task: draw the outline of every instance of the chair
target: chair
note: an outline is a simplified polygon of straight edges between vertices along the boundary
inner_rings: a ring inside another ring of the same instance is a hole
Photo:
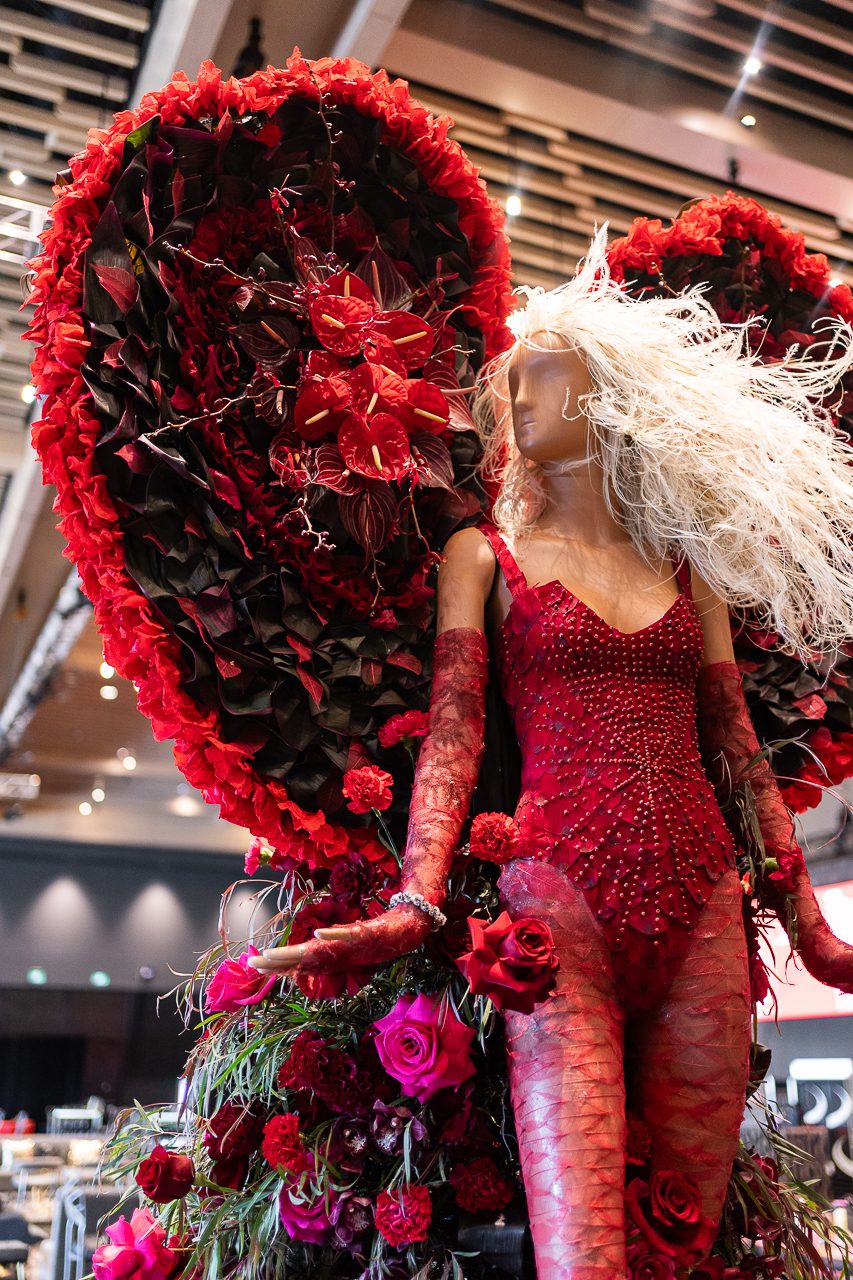
[[[101,1220],[112,1213],[117,1207],[121,1194],[115,1190],[102,1191],[94,1187],[68,1185],[61,1196],[65,1218],[62,1265],[61,1269],[54,1263],[53,1280],[79,1280],[91,1270],[91,1258],[100,1241],[99,1226]]]

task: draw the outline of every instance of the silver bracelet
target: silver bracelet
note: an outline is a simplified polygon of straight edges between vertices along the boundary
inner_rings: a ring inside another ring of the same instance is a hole
[[[431,920],[435,929],[441,929],[447,922],[447,916],[434,904],[429,902],[419,893],[396,892],[389,900],[389,908],[393,908],[399,905],[409,904],[415,907],[427,915]]]

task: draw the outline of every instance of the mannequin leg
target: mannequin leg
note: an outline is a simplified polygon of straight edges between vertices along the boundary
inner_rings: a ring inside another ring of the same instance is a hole
[[[652,1168],[678,1171],[692,1178],[701,1190],[704,1212],[714,1220],[720,1218],[743,1113],[748,1070],[751,1013],[746,946],[741,915],[741,890],[734,870],[723,875],[698,922],[686,956],[663,1005],[631,1027],[629,1035],[629,1075],[637,1090],[636,1106],[652,1133]]]
[[[533,1239],[538,1280],[623,1280],[625,1273],[624,1185],[625,1103],[623,1064],[624,1017],[616,996],[608,949],[598,924],[580,892],[557,868],[533,860],[520,860],[505,867],[499,886],[512,916],[535,915],[550,925],[561,960],[556,992],[530,1015],[511,1013],[506,1016],[510,1087]]]

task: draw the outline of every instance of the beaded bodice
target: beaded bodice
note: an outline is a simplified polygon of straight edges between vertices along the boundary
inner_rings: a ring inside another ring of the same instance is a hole
[[[495,638],[495,656],[503,694],[512,714],[522,759],[521,793],[515,816],[521,832],[520,856],[542,858],[563,868],[583,892],[607,935],[613,952],[622,954],[623,981],[634,1004],[644,1008],[658,999],[672,976],[687,935],[725,866],[734,862],[734,846],[701,761],[698,744],[696,687],[703,646],[702,630],[692,602],[688,568],[683,562],[676,572],[681,592],[663,615],[649,626],[627,634],[613,627],[557,580],[530,586],[494,526],[483,523],[481,529],[495,550],[512,596],[511,607]]]

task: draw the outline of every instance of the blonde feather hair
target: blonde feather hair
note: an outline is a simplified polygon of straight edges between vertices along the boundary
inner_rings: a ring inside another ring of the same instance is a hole
[[[606,504],[650,565],[678,549],[733,610],[748,611],[760,625],[779,634],[782,648],[805,659],[836,650],[853,638],[853,455],[846,436],[834,426],[826,401],[853,364],[853,327],[841,320],[825,320],[827,355],[765,363],[749,347],[749,331],[757,322],[723,325],[699,285],[676,296],[636,299],[609,276],[606,223],[597,232],[575,278],[553,289],[519,287],[528,304],[509,316],[515,343],[482,368],[472,406],[484,449],[481,467],[484,479],[499,486],[492,516],[500,529],[516,534],[532,525],[548,503],[542,467],[521,455],[513,433],[507,368],[519,346],[554,351],[536,342],[542,333],[583,354],[595,389],[578,401],[590,424],[589,453],[603,466]]]

